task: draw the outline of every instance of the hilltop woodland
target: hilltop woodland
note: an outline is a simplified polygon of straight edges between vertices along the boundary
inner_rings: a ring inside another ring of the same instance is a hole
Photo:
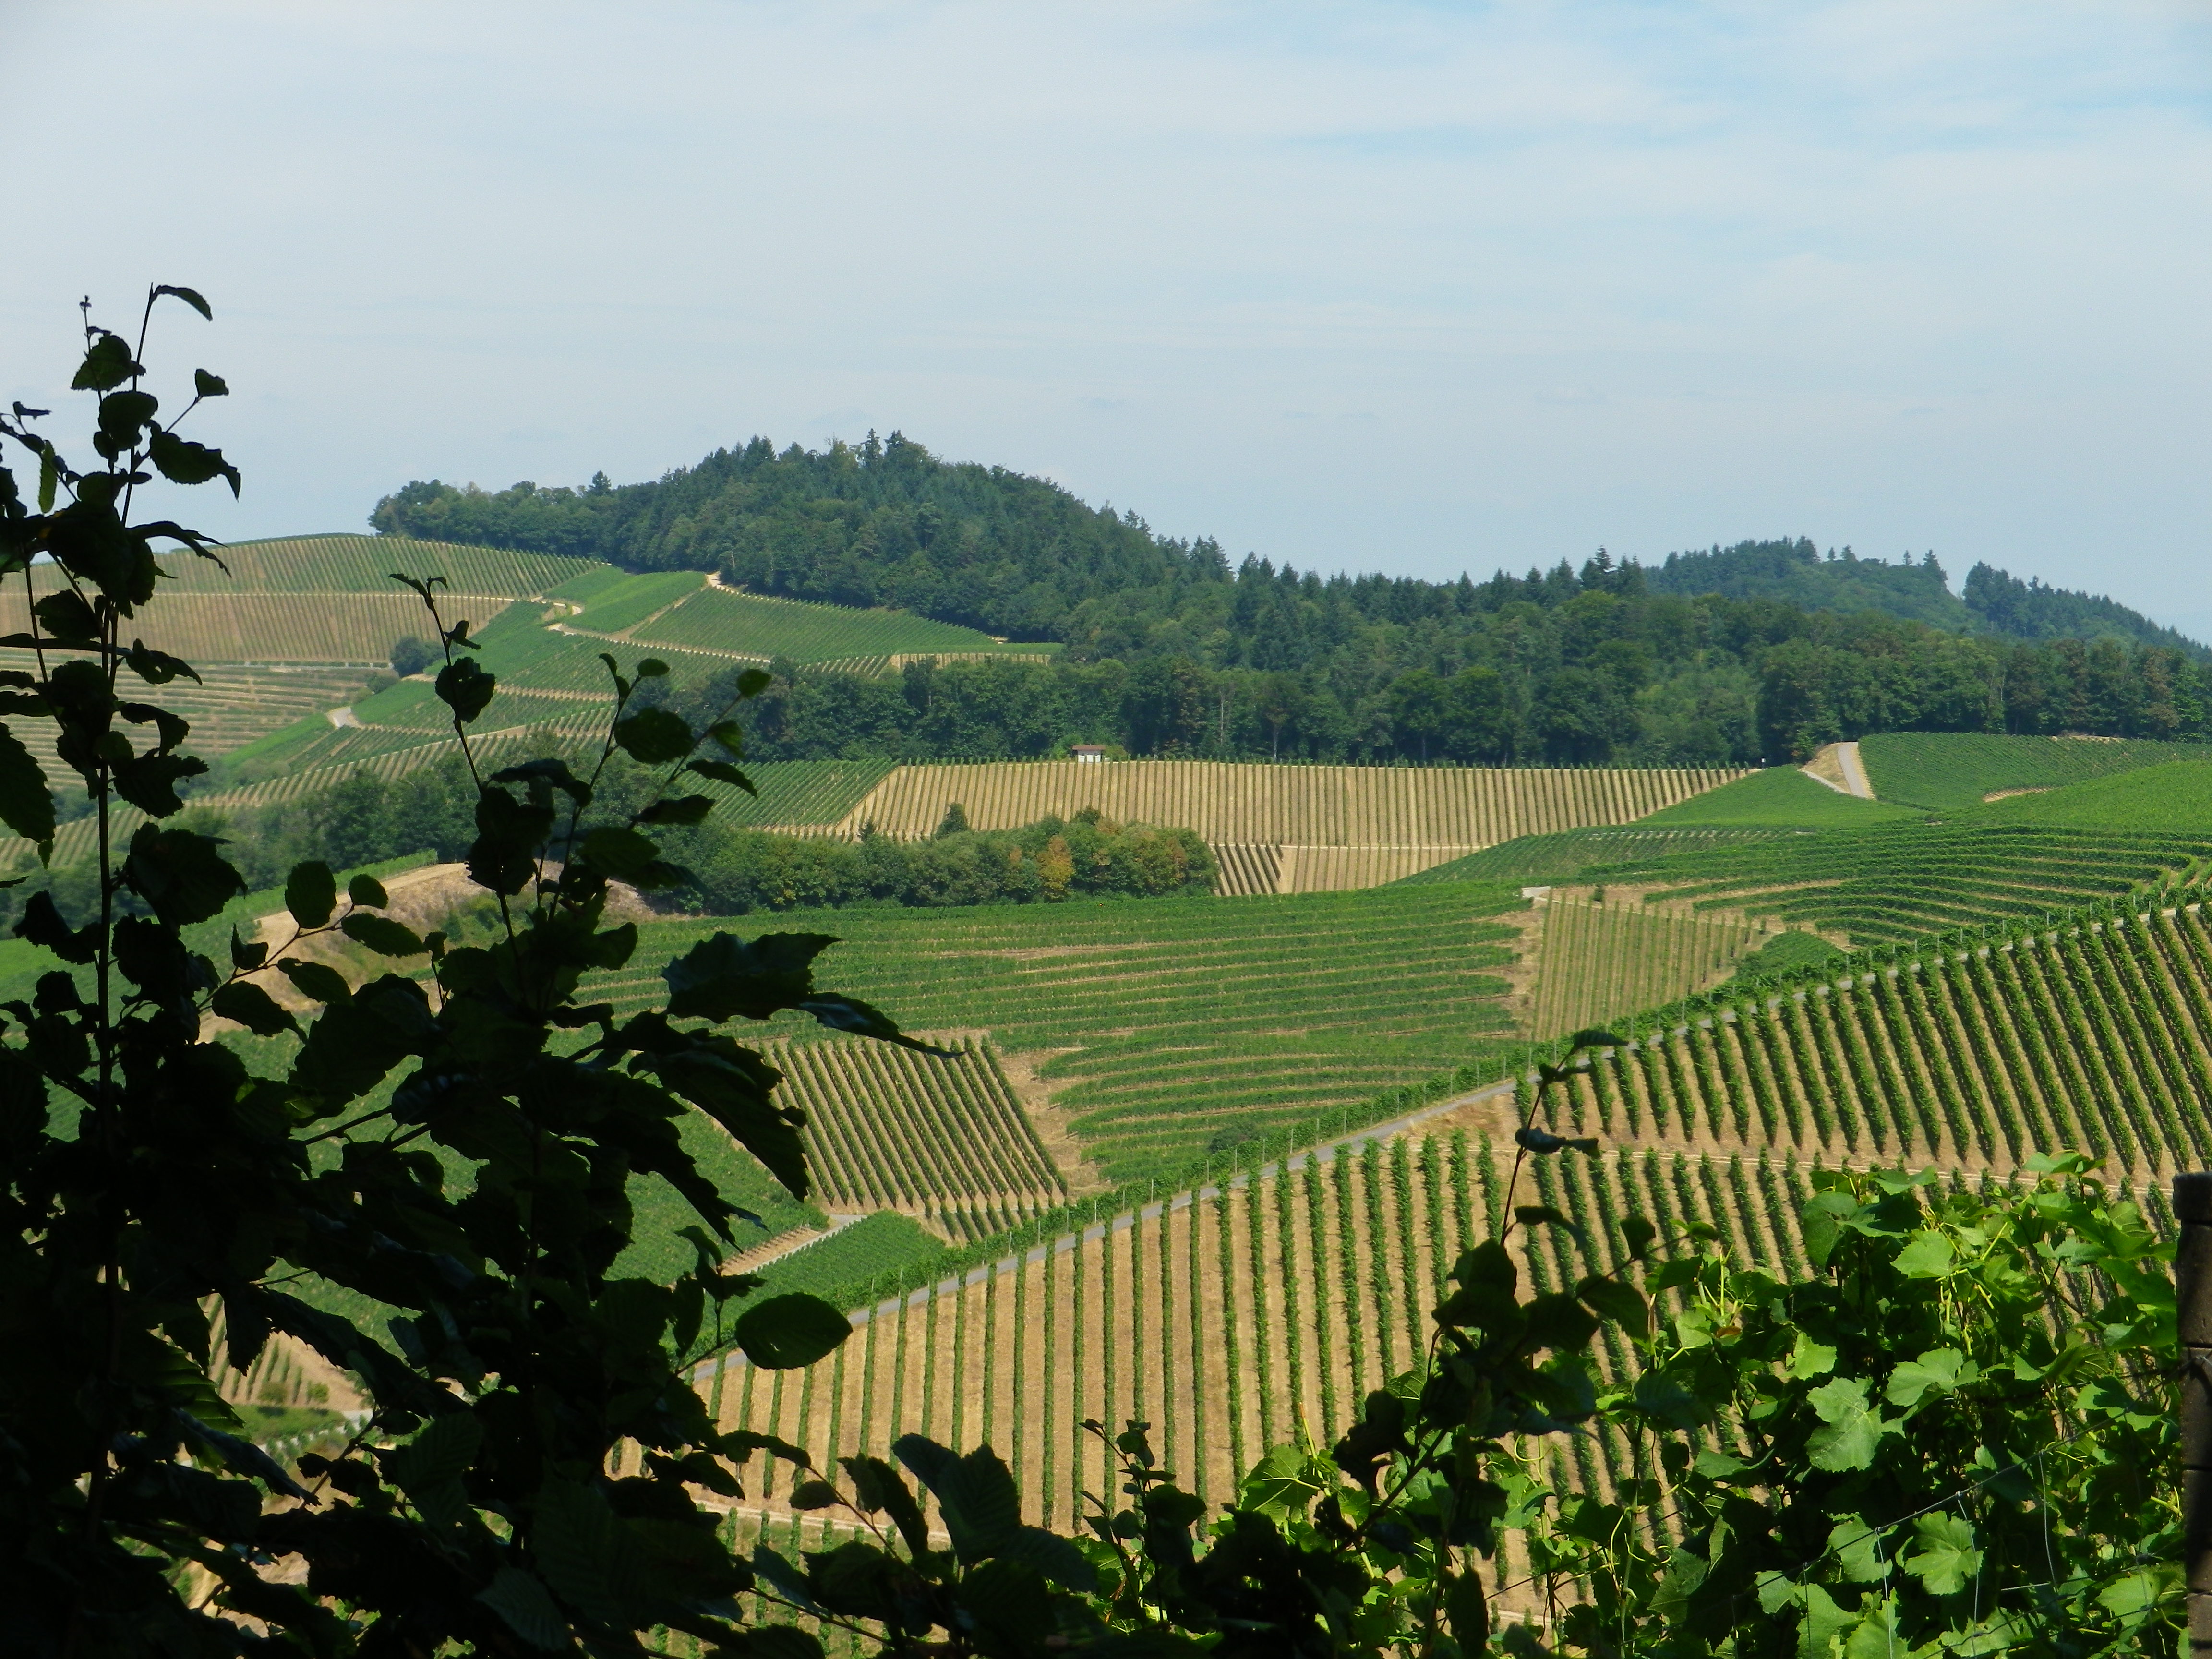
[[[2203,649],[2107,600],[2041,587],[1978,564],[1956,599],[1931,556],[1895,565],[1786,540],[1677,556],[1650,570],[1600,553],[1583,566],[1450,583],[1302,572],[1250,556],[1234,567],[1218,543],[1157,536],[1135,514],[1091,508],[1053,484],[997,468],[945,463],[897,434],[817,453],[757,440],[647,483],[480,490],[417,481],[380,501],[371,522],[386,533],[592,556],[634,570],[703,569],[757,592],[854,605],[891,605],[1016,640],[1064,641],[1052,661],[914,665],[898,681],[793,668],[760,702],[752,732],[757,758],[1025,757],[1090,740],[1142,755],[1497,763],[1738,764],[1802,757],[1823,742],[1884,730],[2212,738],[2212,686]]]
[[[94,466],[79,469],[20,404],[0,433],[34,463],[29,489],[0,468],[0,577],[50,559],[60,584],[32,607],[0,733],[0,819],[41,846],[57,830],[40,763],[16,729],[45,721],[99,829],[93,912],[78,925],[35,895],[15,932],[51,963],[0,1033],[0,1629],[9,1652],[40,1656],[669,1653],[816,1659],[826,1651],[981,1656],[1571,1652],[1658,1656],[2137,1651],[2173,1637],[2170,1297],[2157,1237],[2072,1158],[2043,1158],[2033,1182],[1972,1193],[1922,1175],[1814,1173],[1791,1267],[1740,1268],[1706,1222],[1612,1210],[1591,1230],[1538,1195],[1597,1146],[1547,1128],[1554,1095],[1590,1079],[1618,1035],[1586,1030],[1552,1047],[1496,1201],[1461,1187],[1427,1331],[1408,1369],[1341,1404],[1340,1438],[1274,1446],[1218,1504],[1179,1486],[1143,1423],[1084,1425],[1115,1469],[1073,1536],[1023,1522],[1016,1476],[987,1443],[963,1449],[884,1424],[880,1445],[817,1467],[803,1446],[710,1415],[692,1368],[729,1353],[763,1374],[808,1373],[854,1334],[841,1307],[726,1269],[747,1217],[690,1152],[700,1124],[740,1146],[796,1201],[812,1183],[799,1115],[779,1099],[780,1071],[725,1028],[773,1017],[951,1061],[867,1004],[812,983],[828,935],[702,932],[623,1012],[577,994],[631,962],[641,929],[607,916],[611,883],[652,890],[672,878],[659,839],[712,814],[700,781],[748,792],[740,716],[758,675],[704,726],[648,704],[610,658],[613,714],[593,761],[525,760],[485,775],[472,734],[499,691],[431,580],[412,580],[438,653],[435,687],[476,788],[466,871],[495,917],[476,943],[410,930],[377,879],[303,861],[283,881],[289,934],[192,946],[245,883],[220,842],[183,822],[189,723],[148,697],[195,672],[136,638],[156,593],[156,542],[219,556],[180,524],[131,520],[142,483],[240,483],[233,465],[178,428],[225,383],[204,369],[167,422],[142,361],[159,302],[211,313],[191,289],[155,288],[133,340],[90,323],[74,388],[97,398]],[[282,1343],[358,1382],[365,1408],[313,1451],[275,1455],[217,1386]],[[815,1550],[732,1549],[730,1517],[763,1462],[789,1509],[836,1523]],[[678,1267],[658,1277],[623,1272],[648,1177],[690,1206]],[[1632,1448],[1625,1480],[1553,1486],[1545,1449],[1591,1427]],[[1547,1625],[1493,1620],[1493,1601],[1539,1580],[1553,1589]],[[658,781],[617,801],[598,788],[617,751]],[[304,945],[340,940],[381,964],[356,982]],[[1492,1567],[1509,1537],[1531,1578],[1504,1586]]]

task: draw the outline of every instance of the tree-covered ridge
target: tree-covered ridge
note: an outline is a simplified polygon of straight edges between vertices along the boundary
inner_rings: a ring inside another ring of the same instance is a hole
[[[1241,601],[1224,609],[1210,591],[1229,583],[1232,569],[1218,542],[1157,537],[1135,513],[1091,507],[1054,483],[999,467],[943,461],[899,432],[883,441],[872,433],[861,445],[777,450],[764,436],[643,483],[614,486],[602,472],[580,489],[520,482],[502,492],[417,480],[378,501],[370,521],[383,532],[593,557],[635,569],[716,568],[730,581],[771,592],[848,605],[893,606],[1017,638],[1083,640],[1119,656],[1148,642],[1128,637],[1131,623],[1180,622],[1185,631],[1226,629],[1239,647],[1231,660],[1264,668],[1303,666],[1273,607]],[[1657,566],[1621,565],[1614,591],[1768,600],[1818,611],[1874,611],[1944,629],[2028,640],[2112,637],[2200,653],[2204,647],[2110,599],[2051,588],[1978,563],[1955,595],[1933,552],[1893,564],[1796,537],[1671,553]],[[1570,565],[1513,577],[1502,570],[1483,583],[1283,571],[1304,596],[1319,592],[1364,621],[1407,623],[1498,611],[1517,601],[1554,605],[1580,591]],[[1152,642],[1172,653],[1188,641],[1171,637]],[[1096,606],[1110,595],[1137,603]]]
[[[1908,556],[1895,565],[1877,558],[1858,558],[1851,549],[1830,550],[1825,558],[1809,538],[1767,541],[1744,541],[1728,548],[1669,553],[1662,563],[1645,568],[1644,580],[1651,592],[1781,601],[1810,610],[1849,612],[1872,610],[1954,632],[1974,631],[1977,619],[1966,603],[1950,592],[1945,573],[1931,551],[1917,562]]]
[[[2047,586],[2033,577],[2024,582],[1984,563],[1978,563],[1968,574],[1963,590],[1964,602],[1989,632],[2026,641],[2118,639],[2183,651],[2202,659],[2209,653],[2202,644],[2106,597]]]
[[[1730,548],[1669,554],[1662,564],[1646,569],[1645,581],[1652,592],[1782,600],[1807,609],[1842,612],[1874,611],[1946,629],[2027,641],[2111,639],[2179,650],[2202,659],[2210,653],[2203,645],[2107,598],[2050,587],[2033,577],[2025,582],[1984,562],[1971,568],[1960,594],[1950,592],[1946,574],[1932,550],[1916,562],[1908,553],[1897,563],[1856,556],[1850,546],[1822,555],[1812,541],[1802,538],[1741,542]]]
[[[729,583],[795,598],[904,608],[1008,637],[1064,641],[1063,663],[915,665],[903,680],[794,671],[762,708],[762,753],[781,758],[1040,756],[1087,740],[1149,755],[1477,763],[1729,764],[1800,757],[1820,743],[1875,731],[2069,732],[2152,738],[2212,737],[2212,681],[2172,640],[2002,642],[1945,587],[1940,565],[1821,557],[1809,541],[1748,543],[1643,567],[1600,553],[1583,565],[1450,582],[1304,571],[1249,556],[1232,568],[1218,544],[1159,538],[1133,514],[1091,508],[1054,484],[996,468],[945,463],[898,434],[817,453],[758,440],[646,484],[483,490],[418,482],[380,501],[372,520],[384,532],[592,556],[635,569],[708,568]]]
[[[1075,607],[1100,594],[1224,580],[1228,566],[1218,544],[1157,538],[1134,514],[1091,508],[1056,485],[1000,468],[944,462],[897,432],[880,441],[872,434],[857,448],[838,441],[819,453],[793,444],[780,453],[763,436],[646,483],[613,486],[602,472],[580,490],[523,482],[495,493],[418,480],[379,501],[370,520],[381,532],[597,557],[633,569],[713,569],[732,582],[772,593],[847,605],[896,606],[1013,638],[1060,639]]]

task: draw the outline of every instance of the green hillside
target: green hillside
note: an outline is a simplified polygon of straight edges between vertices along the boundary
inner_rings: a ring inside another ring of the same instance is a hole
[[[1905,940],[1917,935],[2063,911],[2091,900],[2182,878],[2212,857],[2212,828],[2152,831],[2021,823],[1970,826],[1952,823],[1905,823],[1862,831],[1834,831],[1694,854],[1665,854],[1585,869],[1582,880],[1645,887],[1703,908],[1737,908],[1843,935],[1860,944]]]
[[[1932,558],[1826,557],[1804,537],[1679,554],[1660,565],[1594,556],[1449,580],[1292,568],[1257,555],[1233,561],[1212,538],[1156,532],[1134,514],[1088,504],[1048,481],[995,466],[948,461],[896,433],[817,451],[758,438],[635,483],[482,489],[416,479],[379,501],[370,520],[383,532],[584,555],[644,573],[709,572],[745,594],[890,610],[1011,640],[1064,644],[1065,660],[1038,672],[1021,698],[1057,731],[1030,735],[990,716],[996,689],[951,678],[925,700],[880,685],[872,697],[824,670],[793,691],[837,716],[796,724],[778,758],[830,758],[860,736],[914,757],[1046,753],[1072,733],[1138,755],[1407,763],[1741,766],[1806,756],[1820,744],[1894,726],[2212,738],[2212,661],[2177,636],[2118,607],[2019,583],[1982,567],[1962,599]],[[701,593],[647,629],[645,637],[701,647],[690,628],[726,605]],[[952,648],[934,638],[793,657],[817,664]]]
[[[352,656],[381,656],[403,633],[428,636],[431,623],[385,573],[448,575],[447,620],[477,620],[477,661],[501,684],[493,724],[499,730],[532,726],[577,738],[601,718],[612,696],[602,654],[613,653],[627,672],[647,655],[668,662],[678,687],[697,687],[744,664],[837,660],[880,673],[896,654],[1036,656],[1041,647],[1006,647],[978,632],[899,612],[766,599],[711,589],[696,571],[633,574],[591,561],[385,538],[344,537],[248,544],[233,560],[246,590],[310,605],[325,625],[357,607],[360,623],[347,634]],[[224,763],[217,785],[243,785],[309,767],[364,759],[409,747],[450,730],[449,716],[426,676],[366,694],[360,670],[330,675],[233,668],[207,703]],[[193,590],[219,598],[220,573],[192,572]],[[252,617],[229,650],[251,654]],[[287,626],[291,613],[270,612],[270,627]]]
[[[1656,828],[1703,826],[1739,828],[1850,828],[1920,816],[1910,808],[1880,800],[1864,800],[1836,791],[1794,767],[1773,767],[1648,816],[1638,823]]]
[[[2018,794],[1952,813],[1954,823],[2012,826],[2045,826],[2082,830],[2184,836],[2212,834],[2212,760],[2172,761],[2071,784],[2044,793]]]
[[[1988,794],[2005,791],[2055,788],[2093,778],[2179,760],[2212,760],[2212,750],[2202,744],[2155,740],[1928,732],[1883,732],[1860,739],[1860,756],[1870,785],[1881,800],[1948,811],[1981,804]]]
[[[1790,828],[1730,826],[1693,828],[1647,828],[1650,817],[1624,827],[1601,827],[1516,837],[1464,857],[1401,878],[1395,885],[1403,887],[1450,882],[1512,882],[1532,884],[1572,881],[1583,869],[1631,859],[1746,844],[1797,833]]]
[[[830,958],[837,986],[890,1010],[911,1030],[988,1032],[999,1051],[1032,1062],[1089,1155],[1115,1181],[1176,1170],[1208,1150],[1342,1109],[1356,1122],[1372,1096],[1502,1054],[1514,1030],[1504,1002],[1513,930],[1499,920],[1526,907],[1510,888],[1463,884],[1237,901],[1168,899],[951,910],[794,912],[777,917],[778,930],[830,932],[845,941]],[[632,966],[589,992],[627,1011],[654,994],[659,964],[719,924],[674,921],[647,925]]]

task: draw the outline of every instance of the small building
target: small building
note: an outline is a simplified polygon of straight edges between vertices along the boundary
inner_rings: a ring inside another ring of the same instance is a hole
[[[1092,744],[1074,745],[1070,752],[1077,762],[1096,763],[1104,762],[1106,751],[1103,746]]]

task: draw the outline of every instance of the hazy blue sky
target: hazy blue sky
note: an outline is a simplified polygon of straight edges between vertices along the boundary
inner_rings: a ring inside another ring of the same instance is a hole
[[[124,318],[150,278],[202,287],[218,319],[173,319],[157,360],[225,371],[239,394],[205,426],[248,473],[241,504],[192,503],[207,528],[231,537],[359,527],[377,495],[416,476],[505,483],[648,477],[756,433],[813,444],[898,427],[945,456],[1004,464],[1279,562],[1437,575],[1798,532],[1883,555],[1933,548],[1958,576],[1978,557],[2212,627],[2207,578],[2212,15],[2202,3],[1517,4],[994,5],[102,3],[0,0],[0,108],[6,109],[11,209],[0,272],[0,397],[48,400],[70,370],[75,298]]]

